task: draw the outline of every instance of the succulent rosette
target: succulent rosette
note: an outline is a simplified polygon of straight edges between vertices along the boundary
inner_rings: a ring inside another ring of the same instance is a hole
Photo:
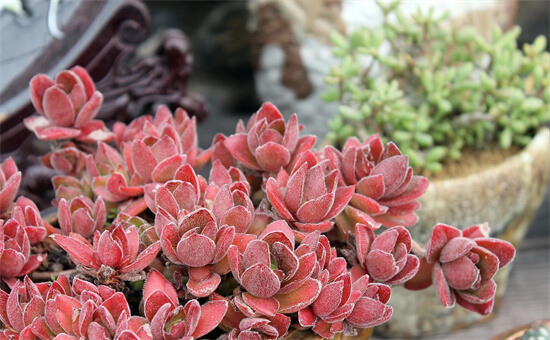
[[[5,329],[0,330],[0,339],[9,339],[13,338],[20,339],[35,339],[35,335],[32,330],[33,321],[44,314],[46,301],[46,295],[50,285],[44,283],[34,284],[29,277],[25,277],[23,281],[17,280],[13,286],[9,294],[0,289],[0,321],[5,325]]]
[[[225,141],[228,137],[223,134],[219,133],[214,137],[211,148],[211,162],[213,163],[217,161],[221,163],[225,168],[229,168],[236,165],[235,160],[225,145]]]
[[[127,200],[131,198],[139,196],[143,194],[143,187],[136,177],[131,176],[124,163],[122,156],[119,151],[105,143],[100,142],[96,151],[93,155],[88,155],[87,160],[87,175],[91,178],[93,191],[97,196],[101,196],[104,200],[112,202],[118,202]]]
[[[203,197],[206,186],[206,180],[201,176],[196,174],[190,164],[184,164],[174,172],[173,178],[162,184],[158,183],[149,184],[145,186],[145,201],[150,210],[156,214],[161,207],[163,212],[168,214],[176,220],[181,213],[186,214],[194,210],[198,206],[202,205]]]
[[[154,118],[148,115],[137,118],[128,125],[118,122],[114,126],[115,141],[118,147],[124,149],[125,158],[130,167],[134,168],[141,179],[147,182],[150,178],[150,173],[158,163],[172,155],[185,156],[185,161],[198,170],[210,159],[211,150],[204,151],[199,148],[196,127],[196,117],[190,118],[185,110],[178,108],[173,115],[165,105],[161,105],[157,110]],[[146,158],[134,158],[135,154]],[[149,160],[154,163],[146,164]],[[145,169],[148,165],[152,169]],[[135,141],[142,141],[144,145],[140,143]]]
[[[237,128],[237,133],[228,137],[224,140],[224,145],[234,158],[250,169],[265,172],[276,172],[283,168],[292,168],[298,156],[303,152],[312,148],[316,141],[316,137],[311,135],[299,137],[299,133],[301,129],[296,114],[292,115],[288,122],[285,123],[283,115],[279,111],[272,103],[264,103],[260,109],[250,118],[245,129],[242,120]]]
[[[0,166],[0,218],[6,215],[10,212],[11,205],[15,198],[17,194],[21,180],[21,173],[18,169],[17,166],[11,157],[8,157]]]
[[[179,304],[177,293],[173,286],[156,270],[152,270],[148,277],[143,291],[144,315],[151,324],[151,332],[154,339],[186,339],[190,340],[198,338],[208,333],[218,326],[222,320],[228,308],[228,302],[221,300],[211,301],[201,306],[197,300],[190,300],[184,305]]]
[[[107,141],[113,138],[112,133],[106,129],[104,122],[99,120],[94,120],[103,102],[103,95],[95,89],[94,82],[84,68],[77,66],[69,70],[65,70],[59,73],[54,81],[43,73],[32,78],[30,84],[31,100],[39,115],[24,119],[25,126],[36,134],[39,139],[45,140],[76,139],[80,141],[92,143],[99,141]]]
[[[24,276],[36,270],[47,256],[42,254],[35,255],[31,255],[31,243],[23,225],[14,219],[9,219],[5,221],[0,219],[0,278],[10,278]]]
[[[348,232],[353,232],[356,223],[390,226],[402,225],[407,227],[415,224],[417,220],[416,210],[420,208],[417,198],[427,190],[429,182],[425,177],[413,175],[413,169],[409,165],[408,157],[403,155],[395,144],[391,142],[384,145],[379,135],[371,135],[362,144],[355,138],[348,139],[341,152],[330,146],[326,147],[325,154],[330,161],[333,168],[341,170],[340,185],[355,185],[355,192],[345,210],[345,216],[341,216],[337,221],[339,227]]]
[[[335,248],[331,248],[327,237],[317,232],[312,232],[304,238],[297,250],[299,254],[313,250],[317,258],[317,263],[312,275],[321,283],[322,287],[319,295],[310,306],[306,306],[298,311],[298,320],[301,327],[311,327],[314,332],[324,337],[331,338],[338,333],[353,333],[353,327],[363,328],[372,327],[388,320],[392,313],[392,308],[387,305],[391,290],[388,286],[381,284],[371,284],[368,276],[361,271],[353,270],[348,272],[346,259],[337,256]],[[359,309],[354,307],[360,305]],[[350,318],[350,323],[346,320]]]
[[[419,268],[420,262],[417,256],[410,254],[412,241],[409,231],[405,228],[401,226],[393,227],[376,236],[371,227],[367,225],[357,224],[355,228],[355,239],[357,258],[360,265],[371,278],[379,282],[391,285],[396,285],[404,283],[413,277],[417,272]]]
[[[67,236],[59,234],[55,234],[51,236],[57,244],[67,252],[71,258],[80,268],[82,272],[94,277],[103,284],[109,284],[116,283],[120,280],[134,281],[143,279],[145,275],[142,271],[150,264],[162,248],[159,241],[144,249],[140,249],[139,235],[136,227],[122,221],[111,231],[105,230],[101,233],[97,230],[93,236],[93,245],[79,234],[71,233]]]
[[[93,235],[95,231],[102,231],[105,225],[107,218],[107,213],[105,204],[101,196],[99,196],[94,203],[89,197],[83,196],[78,196],[68,201],[64,199],[61,199],[58,205],[58,222],[61,230],[64,235],[68,235],[71,233],[75,233],[80,235],[85,238],[89,238]]]
[[[219,190],[212,204],[212,211],[217,220],[218,224],[235,226],[235,233],[246,233],[252,222],[254,215],[254,206],[248,195],[243,191],[236,189],[231,191],[228,185],[224,185]]]
[[[62,145],[62,147],[56,150],[50,152],[40,158],[42,163],[48,168],[60,171],[67,175],[75,177],[80,177],[81,173],[85,170],[86,164],[86,153],[82,152],[74,143],[70,142]]]
[[[152,340],[150,326],[145,318],[130,315],[129,306],[124,294],[102,285],[97,286],[89,282],[75,278],[71,286],[66,276],[60,276],[50,287],[46,292],[46,301],[43,314],[33,320],[32,325],[32,332],[40,339],[135,339]]]
[[[316,254],[312,251],[294,249],[294,233],[284,221],[274,221],[257,238],[253,237],[241,240],[230,247],[228,254],[229,263],[234,277],[245,291],[241,294],[235,296],[233,301],[240,311],[250,318],[262,315],[273,317],[280,313],[286,314],[295,312],[313,302],[318,296],[321,286],[318,280],[312,278],[317,263]]]
[[[220,160],[212,160],[212,168],[210,172],[208,186],[205,193],[205,200],[213,201],[221,188],[225,185],[229,186],[230,191],[240,190],[248,196],[251,194],[251,189],[250,185],[242,171],[235,167],[231,166],[226,168]]]
[[[42,219],[38,208],[34,202],[24,196],[20,196],[15,203],[12,210],[12,219],[18,222],[23,227],[31,245],[35,245],[41,242],[45,237],[47,233],[46,224]]]
[[[291,318],[283,314],[278,314],[273,317],[261,316],[263,317],[247,317],[242,313],[234,309],[229,305],[228,310],[220,326],[228,330],[228,333],[223,335],[218,339],[223,340],[244,340],[253,339],[257,340],[276,339],[282,338],[287,332],[291,322]],[[223,299],[229,301],[225,298],[217,296],[213,299]]]
[[[173,263],[190,267],[187,288],[194,296],[201,297],[209,296],[218,286],[221,281],[220,274],[225,274],[230,271],[227,265],[220,264],[216,266],[226,255],[235,235],[235,227],[227,225],[218,227],[216,220],[210,211],[204,208],[200,208],[183,217],[181,222],[169,217],[161,211],[156,215],[155,228],[160,238],[162,249],[167,258]]]
[[[311,327],[314,332],[325,338],[331,338],[338,333],[352,333],[354,327],[361,328],[369,328],[383,323],[391,317],[393,310],[391,306],[387,305],[391,294],[391,288],[382,284],[369,283],[369,275],[365,275],[352,282],[352,274],[347,271],[330,282],[329,275],[322,275],[321,280],[324,285],[319,296],[311,306],[301,309],[298,313],[298,319],[301,326],[306,327]]]
[[[436,224],[433,229],[427,247],[424,267],[431,267],[431,270],[420,270],[417,276],[407,283],[406,287],[410,289],[422,289],[432,284],[435,286],[437,295],[444,307],[452,307],[456,302],[464,308],[482,315],[487,315],[492,311],[497,287],[493,278],[497,271],[512,261],[515,255],[515,249],[509,242],[489,237],[489,228],[487,224],[477,225],[461,230],[445,224]]]
[[[276,212],[285,220],[290,223],[300,231],[305,232],[319,231],[326,232],[332,228],[334,223],[332,219],[346,207],[354,192],[354,186],[339,186],[340,174],[338,170],[328,170],[329,160],[318,161],[313,152],[307,151],[301,155],[296,163],[293,171],[289,174],[282,168],[276,178],[272,177],[268,179],[266,186],[267,197]]]
[[[64,199],[68,201],[75,197],[82,196],[93,197],[93,193],[91,185],[87,179],[80,179],[70,176],[53,176],[52,179],[52,184],[55,191],[55,198],[52,202],[52,205],[57,206],[60,200]]]

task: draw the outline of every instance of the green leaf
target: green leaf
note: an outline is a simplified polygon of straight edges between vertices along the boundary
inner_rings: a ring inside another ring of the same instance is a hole
[[[401,72],[403,70],[403,66],[401,62],[396,58],[391,56],[379,56],[378,59],[382,64],[391,69],[397,72]]]
[[[338,100],[340,95],[338,89],[334,88],[329,88],[326,92],[322,93],[320,97],[321,97],[322,100],[329,102],[337,101]]]
[[[499,136],[499,143],[502,149],[507,149],[511,146],[512,142],[512,130],[508,127],[506,127],[501,133]]]
[[[342,65],[342,74],[345,78],[349,78],[357,74],[359,68],[352,57],[353,56],[347,55],[344,59]]]
[[[403,153],[409,157],[409,161],[411,165],[415,168],[421,168],[424,166],[425,162],[421,155],[417,152],[411,149],[407,149],[403,148]]]
[[[496,80],[495,80],[482,71],[480,74],[480,80],[482,85],[485,90],[490,91],[496,88],[497,83]]]
[[[544,51],[546,49],[547,43],[546,37],[544,35],[540,35],[534,40],[533,44],[534,50],[537,52],[535,53],[540,53]]]
[[[527,112],[532,112],[537,111],[543,107],[544,103],[540,98],[532,97],[531,97],[524,100],[521,107],[521,110]]]
[[[478,33],[474,26],[467,26],[462,28],[457,32],[456,37],[456,42],[460,44],[463,44],[474,41],[478,35]]]
[[[339,112],[343,118],[354,121],[359,121],[363,119],[363,118],[360,112],[356,109],[349,106],[340,106],[339,108]]]
[[[367,41],[368,41],[369,35],[370,35],[368,30],[360,30],[360,29],[353,32],[350,38],[350,49],[354,50],[355,49],[360,46],[364,46]]]
[[[330,129],[334,131],[337,131],[341,129],[343,125],[343,122],[341,117],[337,116],[332,119],[328,120],[327,124]]]
[[[515,136],[514,137],[514,142],[520,145],[520,146],[524,146],[528,145],[531,141],[533,139],[529,136],[523,135],[517,135]]]
[[[442,99],[437,102],[438,110],[442,113],[447,113],[451,111],[452,109],[452,104],[446,99]]]
[[[341,34],[337,31],[334,30],[330,32],[330,39],[333,45],[334,45],[340,48],[347,49],[349,48],[349,44],[347,39]]]
[[[365,104],[361,108],[361,112],[362,116],[366,118],[371,116],[372,112],[372,110],[370,106]]]
[[[130,282],[130,284],[131,288],[135,291],[142,291],[143,289],[144,284],[144,280],[137,280],[139,281],[134,281]]]
[[[516,120],[512,122],[511,127],[513,131],[519,134],[523,134],[527,130],[527,126],[526,125],[523,121],[517,120]]]
[[[436,173],[442,170],[442,166],[440,163],[436,162],[427,162],[425,167],[426,169],[427,170],[432,173]]]
[[[393,132],[392,137],[398,142],[407,142],[411,140],[412,138],[412,137],[411,133],[405,131],[399,130]]]
[[[355,131],[353,127],[349,125],[346,125],[340,130],[340,134],[339,134],[342,139],[346,139],[355,135]]]
[[[439,161],[445,157],[447,153],[447,148],[442,146],[436,146],[429,151],[425,159],[429,162],[435,162]]]
[[[339,83],[340,82],[340,78],[338,77],[328,76],[326,77],[325,78],[325,83],[329,85],[334,85]]]
[[[457,149],[451,149],[448,153],[448,157],[453,160],[459,160],[461,158],[461,154],[459,150]]]
[[[335,145],[338,140],[338,136],[335,132],[331,131],[326,134],[326,137],[329,143]]]
[[[433,139],[431,136],[431,135],[424,133],[416,133],[415,135],[415,139],[419,145],[420,147],[425,148],[430,146],[433,145]]]

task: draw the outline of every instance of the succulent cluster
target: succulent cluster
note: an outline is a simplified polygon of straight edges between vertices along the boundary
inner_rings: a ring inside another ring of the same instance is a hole
[[[544,36],[537,37],[532,45],[525,44],[522,51],[517,49],[517,39],[520,33],[519,26],[503,33],[497,25],[487,41],[474,27],[455,28],[446,21],[448,13],[440,16],[431,11],[419,11],[410,18],[404,16],[399,9],[399,0],[389,3],[379,1],[384,17],[384,23],[378,28],[361,28],[351,33],[348,38],[335,32],[331,35],[335,55],[342,58],[342,63],[332,67],[325,81],[334,86],[323,96],[323,100],[340,102],[339,114],[329,122],[330,131],[327,136],[330,143],[341,145],[351,136],[365,137],[375,132],[398,143],[403,153],[409,156],[412,165],[416,170],[424,169],[432,173],[440,170],[444,161],[460,159],[463,148],[478,148],[497,143],[505,150],[513,145],[525,146],[539,127],[550,121],[550,56],[546,50],[547,42]]]
[[[53,178],[57,223],[43,221],[36,206],[24,196],[15,200],[21,176],[13,160],[7,159],[0,167],[0,284],[0,339],[193,339],[201,337],[227,339],[273,339],[285,337],[290,328],[313,332],[326,339],[342,334],[355,334],[358,328],[373,328],[392,317],[391,286],[401,284],[414,290],[434,285],[443,304],[450,307],[456,302],[465,308],[486,315],[492,310],[496,286],[492,278],[498,269],[510,262],[516,252],[510,243],[486,237],[488,226],[476,226],[462,232],[449,226],[437,225],[426,249],[413,241],[407,228],[416,222],[417,199],[427,189],[428,179],[414,175],[407,159],[393,142],[384,144],[378,135],[348,141],[341,152],[331,146],[322,151],[314,150],[315,136],[300,136],[301,127],[295,114],[287,122],[275,106],[266,102],[246,124],[240,122],[233,136],[217,135],[208,151],[197,147],[196,122],[180,109],[173,114],[163,105],[154,116],[143,116],[126,125],[117,122],[112,131],[94,121],[86,102],[100,97],[86,72],[79,68],[60,73],[55,83],[40,75],[31,82],[34,103],[41,116],[28,119],[44,122],[39,126],[31,124],[40,139],[54,141],[52,151],[41,160],[61,174]],[[38,282],[40,275],[60,255],[66,257],[65,267],[71,274],[49,273],[52,281]],[[212,164],[208,180],[195,171],[209,160]],[[76,119],[61,121],[60,106],[75,112]]]

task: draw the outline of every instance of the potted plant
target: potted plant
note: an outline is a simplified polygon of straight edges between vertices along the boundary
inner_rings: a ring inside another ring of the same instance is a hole
[[[454,28],[445,23],[446,16],[435,15],[433,11],[421,11],[409,18],[400,13],[398,2],[379,4],[385,18],[382,27],[357,29],[348,38],[333,32],[334,53],[342,58],[342,63],[333,67],[325,80],[334,86],[324,94],[324,100],[340,102],[339,114],[329,122],[328,142],[340,146],[351,136],[363,137],[377,132],[382,138],[396,141],[416,171],[431,177],[431,183],[425,195],[418,200],[423,205],[418,214],[418,224],[410,230],[417,240],[425,242],[430,235],[431,223],[443,221],[464,229],[474,220],[488,220],[494,236],[502,237],[518,247],[541,202],[547,187],[548,180],[550,132],[544,125],[550,120],[550,93],[548,85],[550,60],[546,47],[546,38],[541,36],[518,51],[516,40],[521,30],[516,27],[504,33],[495,25],[490,39],[486,40],[472,27]],[[395,318],[395,322],[387,324],[387,334],[395,336],[414,336],[424,332],[444,331],[480,319],[471,314],[434,308],[429,295],[414,299],[398,298],[400,314],[405,317],[422,306],[426,316],[408,324]],[[417,219],[409,219],[400,222],[413,225]],[[499,277],[504,288],[507,274]]]
[[[253,34],[252,44],[254,60],[256,91],[261,101],[269,101],[274,103],[284,112],[298,112],[300,119],[306,126],[306,132],[320,136],[327,134],[326,120],[332,117],[338,108],[337,103],[328,103],[320,100],[320,95],[329,88],[324,81],[328,68],[339,62],[337,57],[333,56],[329,33],[334,30],[344,35],[360,27],[367,26],[374,28],[382,24],[382,16],[375,1],[355,1],[264,0],[247,2],[250,11],[249,26]],[[489,35],[493,24],[497,24],[504,29],[511,27],[516,16],[517,0],[490,0],[479,2],[458,0],[437,1],[435,13],[440,14],[447,10],[453,11],[446,23],[456,26],[473,25],[485,36]],[[420,8],[427,11],[434,2],[419,0],[408,0],[399,7],[407,15],[413,14]]]
[[[373,328],[392,318],[391,292],[398,284],[414,290],[434,285],[433,292],[447,308],[456,304],[485,316],[493,310],[497,272],[513,260],[516,251],[509,242],[489,237],[487,224],[474,225],[463,231],[445,224],[435,225],[426,247],[414,241],[405,226],[396,226],[375,234],[381,224],[398,224],[401,215],[413,218],[418,199],[429,185],[426,177],[416,176],[397,146],[374,135],[363,140],[349,139],[342,153],[331,146],[322,151],[315,150],[316,136],[301,135],[297,114],[286,121],[274,105],[266,102],[245,124],[240,121],[233,136],[217,135],[208,150],[198,148],[195,121],[179,108],[174,114],[165,106],[159,107],[154,116],[141,116],[127,125],[118,122],[110,129],[102,122],[94,119],[104,99],[83,67],[60,72],[54,80],[42,74],[33,78],[30,85],[32,101],[38,114],[25,120],[26,125],[39,139],[51,142],[51,151],[42,158],[43,163],[63,174],[52,178],[56,196],[57,222],[44,220],[33,202],[23,196],[15,199],[22,175],[10,157],[0,165],[0,322],[0,338],[43,339],[190,339],[199,338],[244,339],[369,337]],[[208,179],[195,172],[209,160],[213,164]],[[353,231],[345,231],[352,222]]]

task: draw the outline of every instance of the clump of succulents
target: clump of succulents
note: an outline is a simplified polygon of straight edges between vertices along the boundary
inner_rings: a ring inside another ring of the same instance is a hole
[[[428,179],[417,176],[397,146],[374,135],[363,140],[349,139],[342,151],[329,146],[323,151],[314,150],[315,136],[300,136],[301,127],[295,114],[287,122],[273,104],[265,103],[245,124],[240,122],[233,136],[216,135],[210,149],[202,150],[197,146],[196,121],[180,109],[174,115],[162,105],[153,116],[140,117],[129,124],[116,123],[112,131],[94,119],[95,103],[101,98],[85,70],[78,68],[60,73],[55,83],[41,75],[31,81],[31,91],[39,116],[27,120],[38,138],[52,142],[52,150],[41,161],[61,174],[53,178],[57,223],[45,222],[33,202],[23,196],[15,200],[21,176],[12,158],[0,164],[0,338],[30,339],[195,339],[200,337],[226,339],[281,339],[293,328],[330,339],[339,334],[356,334],[357,329],[374,327],[392,318],[391,286],[402,284],[413,291],[434,285],[442,303],[449,308],[456,303],[469,310],[485,315],[492,311],[496,289],[494,274],[513,259],[516,251],[510,243],[488,237],[488,225],[478,225],[462,231],[446,225],[436,225],[427,247],[416,243],[407,229],[416,222],[417,198],[427,190]],[[64,271],[47,271],[47,264],[58,260],[65,255]],[[212,165],[208,180],[196,170],[210,160]]]
[[[342,58],[342,63],[332,67],[325,81],[334,86],[323,95],[323,100],[340,102],[339,114],[329,122],[328,142],[342,146],[349,137],[356,136],[362,139],[375,132],[398,144],[415,169],[438,172],[445,161],[460,159],[463,148],[479,148],[494,144],[506,149],[514,145],[521,147],[529,143],[537,128],[550,120],[550,55],[546,50],[547,42],[545,36],[538,36],[531,45],[525,44],[522,51],[517,49],[517,39],[521,30],[518,26],[506,32],[495,26],[489,39],[485,39],[474,27],[455,28],[446,21],[448,14],[436,15],[433,11],[419,12],[406,18],[399,9],[399,0],[389,3],[379,1],[379,5],[385,19],[380,28],[359,28],[346,37],[335,32],[331,35],[335,55]]]

